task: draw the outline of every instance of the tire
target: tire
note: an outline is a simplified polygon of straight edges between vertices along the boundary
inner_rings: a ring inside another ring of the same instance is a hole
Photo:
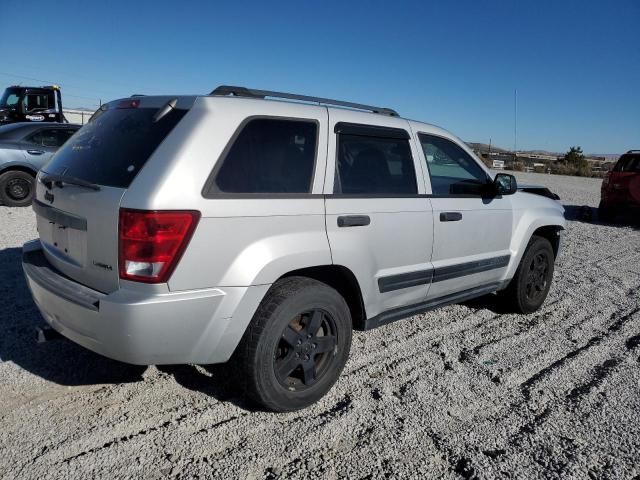
[[[501,293],[501,297],[510,304],[517,313],[528,314],[537,311],[546,299],[553,277],[555,259],[553,249],[549,241],[545,238],[534,235],[530,240],[514,276],[505,290]]]
[[[352,335],[352,322],[349,309],[344,299],[336,290],[321,282],[304,277],[288,277],[275,283],[262,301],[233,356],[232,360],[246,397],[251,401],[269,410],[281,412],[302,409],[316,402],[328,392],[340,376],[349,355]]]
[[[34,176],[24,171],[13,170],[0,174],[0,202],[9,207],[23,207],[31,205],[35,191]]]
[[[606,205],[601,201],[598,208],[598,219],[604,222],[609,223],[613,222],[616,218],[616,214],[615,210],[611,207]]]

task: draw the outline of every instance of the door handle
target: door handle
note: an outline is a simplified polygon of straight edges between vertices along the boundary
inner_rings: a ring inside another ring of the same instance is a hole
[[[441,212],[440,215],[440,222],[460,221],[462,218],[462,213],[460,212]]]
[[[27,150],[28,153],[32,155],[41,155],[45,153],[44,151],[40,150]]]
[[[370,224],[370,217],[367,215],[349,215],[345,216],[339,216],[337,220],[338,227],[347,227],[362,226],[366,226]]]

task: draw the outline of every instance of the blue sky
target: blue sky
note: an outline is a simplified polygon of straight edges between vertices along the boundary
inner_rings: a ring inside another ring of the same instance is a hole
[[[469,141],[480,141],[512,149],[514,142],[514,89],[518,91],[518,149],[536,148],[563,151],[577,144],[590,153],[617,153],[640,146],[640,0],[571,1],[329,2],[241,2],[139,1],[43,2],[24,0],[12,6],[4,3],[0,17],[0,85],[42,83],[31,79],[61,83],[66,106],[86,106],[135,93],[204,93],[221,84],[234,84],[336,98],[393,107],[403,116],[441,125]],[[14,8],[20,14],[6,14]]]

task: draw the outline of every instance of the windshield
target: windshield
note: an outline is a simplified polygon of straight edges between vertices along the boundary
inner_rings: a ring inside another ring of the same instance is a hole
[[[89,123],[84,126],[59,149],[52,159],[43,169],[46,173],[67,175],[95,184],[126,189],[155,150],[185,114],[186,110],[174,109],[160,119],[154,120],[157,108],[112,108],[98,110],[91,119]]]
[[[20,89],[14,88],[7,88],[4,92],[0,101],[0,107],[12,107],[18,104],[20,97]]]

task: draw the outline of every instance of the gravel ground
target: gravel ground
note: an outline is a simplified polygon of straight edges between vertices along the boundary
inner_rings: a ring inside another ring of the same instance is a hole
[[[0,478],[86,478],[165,477],[276,478],[280,477],[359,478],[495,478],[640,478],[640,232],[634,228],[578,221],[578,206],[597,206],[600,180],[520,173],[519,181],[547,185],[562,196],[570,220],[549,298],[539,313],[527,316],[506,314],[490,299],[452,306],[355,336],[351,357],[336,387],[319,403],[304,411],[288,414],[252,412],[240,401],[223,367],[134,367],[103,358],[64,340],[37,345],[32,341],[33,327],[43,323],[27,291],[19,263],[21,243],[36,236],[32,210],[0,208],[0,430]]]

